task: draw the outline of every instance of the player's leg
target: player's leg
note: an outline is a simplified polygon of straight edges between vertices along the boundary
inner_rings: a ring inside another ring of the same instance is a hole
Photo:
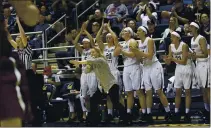
[[[125,90],[127,97],[127,113],[130,114],[131,114],[131,111],[133,107],[134,101],[134,97],[132,96],[134,96],[132,84],[132,80],[130,78],[130,73],[132,69],[131,67],[125,67],[123,71],[123,81],[125,89]]]
[[[152,70],[150,71],[154,72],[150,74],[151,82],[153,87],[156,91],[161,102],[164,107],[166,113],[165,120],[167,121],[171,118],[170,107],[169,107],[167,98],[163,92],[162,87],[163,89],[164,83],[164,75],[162,65],[158,62],[152,65]]]

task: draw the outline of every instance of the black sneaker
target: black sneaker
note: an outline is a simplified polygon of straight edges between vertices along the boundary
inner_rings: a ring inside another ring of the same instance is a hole
[[[113,116],[110,114],[108,114],[106,120],[107,123],[109,123],[113,120]]]
[[[177,113],[175,113],[173,117],[173,122],[176,123],[180,123],[181,116],[179,112]]]
[[[188,113],[186,113],[184,117],[184,122],[186,123],[190,123],[191,121],[190,114]]]
[[[153,118],[151,113],[150,113],[146,115],[146,121],[151,124],[152,122],[153,124]]]
[[[167,122],[172,121],[172,118],[173,116],[171,112],[167,112],[165,116],[165,121]]]

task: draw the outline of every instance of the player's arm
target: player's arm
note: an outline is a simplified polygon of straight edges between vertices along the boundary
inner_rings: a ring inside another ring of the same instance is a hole
[[[13,39],[11,35],[8,31],[7,29],[7,38],[10,43],[14,49],[17,49],[17,44]]]
[[[74,41],[73,42],[74,45],[77,50],[82,54],[83,49],[82,48],[78,43],[80,37],[82,32],[82,29],[76,37]]]
[[[169,53],[166,57],[166,55],[163,56],[163,61],[164,59],[165,64],[170,65],[172,60],[172,56],[171,45],[169,45]]]
[[[143,51],[137,50],[134,51],[137,57],[139,58],[143,58],[144,57],[145,58],[152,59],[154,52],[153,54],[154,50],[154,41],[151,39],[149,39],[148,46],[148,53],[144,53]]]
[[[26,47],[28,43],[27,38],[25,34],[25,32],[19,20],[19,17],[16,16],[16,21],[18,25],[18,27],[20,34],[21,39],[23,43],[23,46]]]
[[[85,29],[84,31],[90,41],[91,47],[94,47],[95,46],[93,37],[92,37],[90,33]]]
[[[202,53],[200,54],[195,55],[196,58],[207,58],[208,57],[207,46],[206,39],[205,38],[201,38],[199,41],[199,44],[202,51]]]
[[[104,47],[105,47],[103,42],[101,38],[102,31],[103,31],[104,22],[102,20],[102,24],[100,29],[97,34],[96,38],[96,42],[98,45],[101,51],[104,51]]]
[[[173,61],[176,63],[180,64],[185,65],[187,64],[188,56],[189,49],[187,45],[188,44],[184,44],[182,47],[182,56],[181,60],[173,57],[172,60]]]

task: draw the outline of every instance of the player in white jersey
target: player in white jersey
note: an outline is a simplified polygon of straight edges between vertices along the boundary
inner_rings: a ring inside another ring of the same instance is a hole
[[[122,90],[122,80],[120,74],[120,73],[117,66],[118,66],[118,57],[120,53],[120,52],[117,51],[116,47],[118,44],[118,38],[115,33],[111,30],[110,25],[110,23],[104,25],[104,23],[102,23],[102,25],[96,37],[96,41],[100,49],[106,58],[110,69],[112,74],[115,78],[119,87],[120,93]],[[108,115],[107,120],[108,122],[112,120],[113,116],[113,106],[110,98],[108,95],[107,99],[107,103]],[[107,45],[104,45],[104,44],[100,38],[101,35],[104,27],[106,27],[109,32],[106,36],[106,39]],[[123,99],[121,96],[120,94],[120,98]]]
[[[191,33],[193,36],[193,38],[191,40],[191,48],[193,51],[192,55],[191,55],[193,60],[196,60],[196,76],[198,84],[202,91],[203,96],[204,106],[207,112],[208,114],[210,110],[210,105],[208,94],[209,90],[210,92],[210,87],[208,85],[208,65],[207,60],[208,62],[207,42],[205,38],[201,35],[200,35],[198,31],[199,31],[200,27],[199,26],[196,22],[191,22],[190,27]]]
[[[133,108],[134,100],[134,91],[136,91],[136,93],[139,99],[141,108],[144,107],[142,101],[144,101],[144,94],[141,90],[140,88],[142,71],[140,64],[140,61],[136,58],[134,53],[130,51],[130,47],[135,44],[137,44],[137,42],[133,39],[132,38],[133,34],[133,30],[131,28],[127,27],[122,31],[122,38],[126,41],[122,44],[122,48],[118,47],[117,48],[118,50],[120,49],[124,59],[124,63],[123,78],[123,82],[126,94],[127,94],[127,108],[128,118],[131,119],[131,109]]]
[[[185,102],[186,110],[184,120],[188,122],[190,121],[190,117],[189,113],[191,102],[191,88],[193,72],[192,69],[192,62],[189,58],[188,55],[189,49],[187,44],[181,41],[181,37],[179,33],[174,31],[174,32],[171,33],[171,40],[172,42],[169,47],[169,52],[168,56],[164,56],[164,60],[166,64],[170,64],[171,62],[172,61],[176,63],[175,76],[175,80],[174,87],[176,88],[175,107],[175,116],[174,120],[175,122],[180,121],[180,115],[179,110],[181,101],[182,87],[185,89]]]
[[[93,73],[94,71],[96,75],[105,94],[109,96],[111,99],[113,105],[118,111],[119,109],[120,118],[122,118],[124,122],[127,121],[126,112],[123,104],[120,103],[119,96],[119,87],[116,80],[112,74],[109,66],[107,62],[106,58],[103,54],[99,48],[94,47],[94,48],[91,49],[91,56],[94,58],[82,61],[73,61],[75,60],[69,61],[73,64],[77,66],[77,65],[82,64],[87,64],[91,65]],[[98,102],[100,95],[98,94],[94,94],[93,97],[90,98],[90,108],[92,115],[92,119],[96,117],[96,113],[92,113],[94,112],[97,112],[97,108],[99,103],[99,100]],[[101,98],[100,100],[102,100]]]
[[[144,102],[145,106],[143,109],[142,107],[142,113],[147,117],[145,118],[149,121],[153,121],[152,120],[151,110],[153,102],[152,93],[152,86],[160,98],[160,100],[164,107],[166,112],[166,117],[164,118],[168,121],[169,120],[171,116],[170,109],[168,103],[168,101],[165,95],[162,90],[164,86],[164,77],[163,68],[161,64],[158,60],[156,56],[156,48],[154,42],[151,38],[147,36],[148,32],[148,30],[146,27],[142,26],[141,25],[138,29],[137,34],[140,39],[139,43],[138,44],[138,48],[132,48],[132,52],[134,52],[137,58],[142,59],[143,67],[143,76],[142,85],[141,83],[142,88],[140,89],[145,89],[146,93],[146,97]],[[147,115],[146,113],[146,109],[147,107]]]
[[[87,99],[93,95],[97,90],[97,80],[96,76],[94,72],[86,73],[85,68],[86,70],[86,65],[82,65],[82,71],[81,78],[80,83],[81,81],[81,89],[80,91],[81,97],[80,97],[82,109],[83,111],[83,120],[86,120],[86,112],[88,111],[85,105],[87,105],[89,104]],[[93,42],[93,40],[90,34],[85,29],[85,24],[83,24],[82,28],[78,35],[77,36],[74,41],[75,48],[80,52],[82,59],[82,60],[86,60],[91,57],[91,49]],[[82,42],[83,44],[83,49],[78,43],[79,39],[83,31],[84,32],[85,32],[88,37],[89,38],[84,38]],[[86,98],[86,103],[85,101]]]

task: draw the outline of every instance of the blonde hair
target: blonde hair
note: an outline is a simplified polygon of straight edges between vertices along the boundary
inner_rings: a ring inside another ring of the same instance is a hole
[[[169,18],[173,18],[173,19],[175,23],[174,26],[175,24],[175,28],[176,30],[179,26],[178,19],[176,17],[172,16]],[[170,23],[169,26],[170,28]]]
[[[102,52],[98,47],[94,47],[91,49],[94,49],[99,55],[99,57],[101,57],[105,59],[106,61],[106,58]]]

